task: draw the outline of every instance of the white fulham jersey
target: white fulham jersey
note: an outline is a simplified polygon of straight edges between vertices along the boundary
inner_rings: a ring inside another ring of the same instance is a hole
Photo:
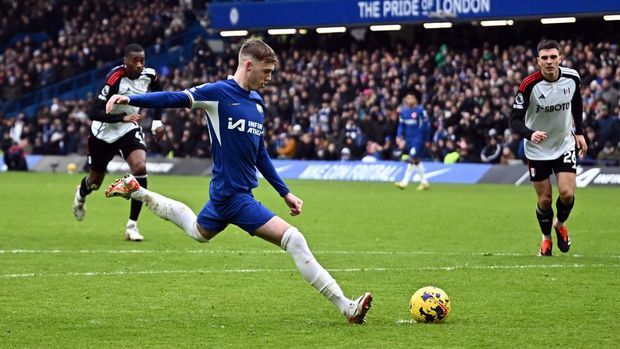
[[[103,102],[103,107],[108,99],[115,94],[125,95],[126,96],[147,93],[150,85],[156,81],[156,74],[154,69],[145,67],[138,78],[132,80],[126,75],[124,66],[117,66],[108,75],[105,83],[97,95],[98,103]],[[114,122],[109,122],[93,120],[91,126],[91,132],[95,137],[108,143],[113,143],[129,132],[140,127],[136,123]],[[139,112],[140,108],[128,105],[124,105],[116,104],[111,112],[110,115],[120,114],[131,115]]]
[[[576,118],[581,118],[582,108],[580,89],[580,78],[576,70],[560,67],[559,79],[552,82],[544,79],[542,73],[538,71],[530,75],[523,80],[516,95],[512,113],[511,127],[523,135],[525,144],[525,154],[528,160],[553,160],[558,158],[568,151],[575,149],[575,138],[572,131],[574,121],[577,132],[581,134],[581,122]],[[531,134],[535,131],[543,131],[547,133],[547,139],[537,144],[530,140]]]

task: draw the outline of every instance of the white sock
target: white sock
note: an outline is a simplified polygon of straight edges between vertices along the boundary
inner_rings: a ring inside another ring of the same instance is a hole
[[[137,221],[129,219],[128,220],[128,221],[126,225],[126,226],[130,227],[128,226],[137,226]]]
[[[284,233],[281,244],[282,249],[288,252],[293,258],[298,269],[305,280],[309,283],[334,304],[344,316],[348,315],[348,310],[351,300],[344,296],[343,292],[338,284],[331,276],[316,260],[312,254],[303,235],[295,227],[291,227]]]
[[[416,164],[416,169],[420,178],[420,182],[423,184],[428,184],[428,182],[425,177],[425,169],[422,163],[420,162],[417,166]]]
[[[161,218],[172,222],[187,233],[186,234],[195,240],[201,242],[207,242],[210,241],[202,236],[197,229],[196,224],[197,217],[194,213],[188,206],[181,202],[170,199],[159,194],[148,190],[141,187],[137,190],[131,193],[131,198],[142,202],[154,213]]]
[[[404,176],[401,182],[401,185],[406,186],[410,182],[411,178],[412,177],[415,170],[414,164],[408,163],[406,171]]]

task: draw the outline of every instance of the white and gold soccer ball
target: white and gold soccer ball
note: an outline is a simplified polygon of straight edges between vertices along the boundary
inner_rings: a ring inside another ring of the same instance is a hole
[[[412,317],[416,322],[423,323],[439,323],[444,321],[450,313],[451,303],[449,298],[445,291],[439,288],[432,286],[426,286],[416,291],[411,298],[409,304],[409,309]]]

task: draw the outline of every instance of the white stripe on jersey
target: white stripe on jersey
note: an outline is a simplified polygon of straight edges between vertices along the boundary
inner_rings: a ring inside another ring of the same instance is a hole
[[[220,146],[222,145],[220,131],[219,117],[219,113],[218,109],[219,101],[194,101],[192,105],[192,109],[201,108],[206,110],[206,116],[213,126],[213,131]]]

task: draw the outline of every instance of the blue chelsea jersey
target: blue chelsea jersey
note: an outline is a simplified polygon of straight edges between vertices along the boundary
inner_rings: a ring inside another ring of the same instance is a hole
[[[183,91],[189,98],[192,109],[200,108],[205,109],[212,147],[213,167],[213,178],[210,185],[210,200],[222,200],[236,193],[243,192],[249,192],[258,185],[257,168],[282,197],[290,191],[278,175],[270,159],[264,144],[263,135],[264,107],[262,97],[255,91],[248,91],[239,86],[234,79],[230,79],[202,85]]]
[[[412,146],[421,146],[424,142],[428,142],[430,139],[430,127],[428,118],[423,108],[418,106],[412,108],[406,106],[402,108],[399,117],[399,124],[396,136],[404,138],[408,149]]]

